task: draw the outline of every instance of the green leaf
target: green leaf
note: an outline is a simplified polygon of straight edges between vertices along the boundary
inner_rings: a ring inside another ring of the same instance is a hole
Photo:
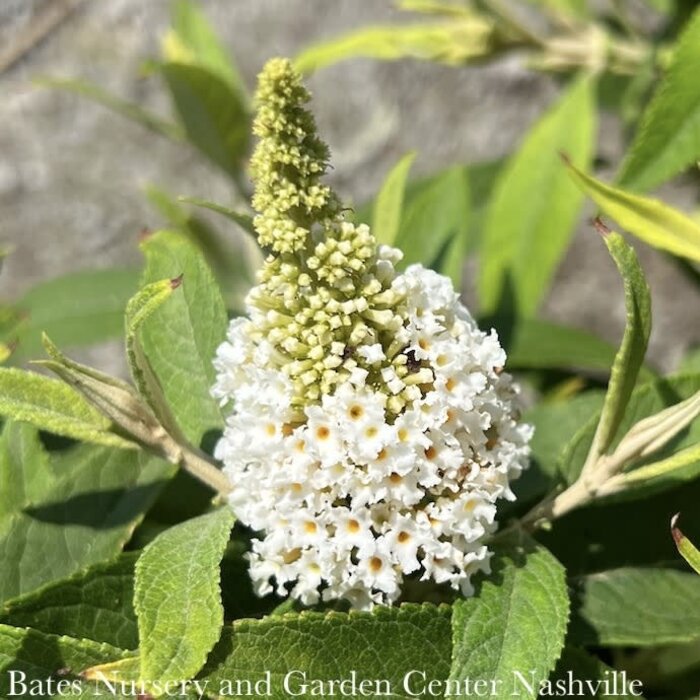
[[[372,224],[372,230],[379,244],[393,245],[399,232],[400,228],[404,196],[408,174],[416,155],[414,151],[403,156],[388,174],[374,202]]]
[[[639,128],[623,165],[619,180],[621,185],[637,190],[647,190],[655,187],[682,171],[700,158],[700,85],[694,68],[700,63],[700,11],[696,11],[686,25],[681,36],[677,41],[669,67],[641,120]]]
[[[169,428],[174,427],[171,413],[163,396],[163,392],[148,360],[144,355],[140,339],[140,329],[143,323],[164,303],[169,299],[182,282],[182,277],[167,279],[147,284],[128,302],[126,312],[126,350],[130,371],[135,384],[141,396],[145,398],[160,422]]]
[[[111,659],[117,659],[125,656],[125,652],[109,645],[47,634],[30,629],[19,629],[0,624],[0,697],[10,697],[14,689],[14,696],[27,697],[34,696],[48,699],[63,698],[67,696],[87,698],[95,696],[95,686],[79,679],[78,674],[85,669]],[[25,673],[24,679],[19,673],[14,676],[16,686],[12,687],[12,677],[8,671]],[[33,680],[39,690],[31,692]],[[48,678],[53,681],[52,688],[48,688]],[[27,685],[26,690],[19,684],[22,680]],[[112,696],[100,689],[100,695]],[[60,692],[56,685],[63,682]]]
[[[59,89],[76,94],[99,104],[124,117],[139,124],[152,132],[176,141],[182,141],[184,137],[183,131],[179,126],[168,121],[143,109],[140,105],[126,101],[104,90],[98,86],[83,80],[59,78],[40,78],[37,83],[44,86]]]
[[[177,201],[197,206],[212,211],[224,216],[231,221],[235,223],[244,231],[249,234],[255,239],[257,235],[253,223],[252,217],[245,213],[240,212],[210,201],[193,197],[180,196]]]
[[[519,499],[530,498],[553,490],[557,484],[561,482],[559,467],[565,449],[572,436],[591,421],[592,417],[599,415],[603,403],[604,395],[603,391],[591,390],[564,401],[540,402],[523,414],[523,421],[534,426],[535,432],[530,444],[532,451],[531,465],[515,483],[514,487]]]
[[[204,200],[185,197],[174,198],[162,190],[151,185],[146,188],[146,196],[165,218],[167,225],[183,233],[204,253],[207,262],[216,276],[229,309],[242,312],[244,308],[244,299],[255,280],[255,273],[262,261],[262,254],[258,246],[252,220],[250,216]],[[222,214],[237,225],[234,235],[222,235],[212,227],[210,223],[192,212],[181,203],[187,203]],[[249,235],[240,237],[241,232]]]
[[[454,605],[452,618],[453,644],[450,679],[457,681],[483,679],[496,684],[491,697],[495,699],[510,697],[517,688],[521,697],[537,698],[539,683],[547,679],[563,649],[569,614],[569,602],[564,569],[550,553],[525,536],[517,536],[502,544],[504,548],[494,561],[494,574],[483,581],[475,597],[458,601]],[[533,689],[523,686],[516,678],[517,672],[522,673]]]
[[[533,316],[546,292],[554,272],[570,241],[582,202],[580,194],[568,179],[559,159],[559,151],[568,152],[575,162],[585,167],[592,156],[596,126],[594,103],[595,82],[590,76],[584,76],[573,83],[564,95],[531,130],[519,150],[511,159],[498,178],[487,214],[481,248],[481,264],[478,281],[478,289],[483,313],[493,313],[505,304],[521,315]]]
[[[700,478],[659,492],[642,494],[641,499],[617,500],[605,499],[576,510],[561,518],[550,531],[539,531],[536,536],[565,566],[570,575],[594,573],[622,566],[647,567],[672,567],[680,565],[678,553],[668,530],[669,517],[676,512],[683,512],[687,530],[700,533],[700,510],[696,507],[700,499]]]
[[[454,166],[443,171],[437,175],[408,188],[398,235],[393,244],[405,253],[400,265],[401,270],[413,263],[421,263],[426,266],[434,267],[446,245],[456,237],[465,236],[469,221],[469,184],[467,171],[462,166]]]
[[[49,455],[42,446],[35,429],[25,424],[5,423],[0,440],[0,558],[4,563],[0,586],[0,601],[8,600],[32,591],[50,582],[67,577],[90,565],[116,557],[129,539],[134,529],[174,471],[174,467],[137,451],[79,445]]]
[[[700,575],[700,552],[693,544],[683,533],[677,525],[677,523],[680,515],[676,514],[671,521],[671,528],[674,541],[679,552],[693,569]]]
[[[129,552],[110,562],[97,564],[82,570],[65,579],[50,583],[36,591],[8,601],[0,609],[0,623],[20,627],[31,627],[39,631],[105,643],[124,649],[134,649],[138,647],[138,629],[132,603],[134,568],[139,553]]]
[[[214,163],[234,178],[238,178],[249,146],[250,118],[247,107],[242,101],[240,96],[228,83],[215,73],[200,66],[183,63],[167,62],[158,67],[169,88],[175,108],[183,125],[188,140]]]
[[[630,496],[630,489],[634,489],[631,495],[639,498],[639,492],[667,488],[678,482],[688,481],[696,478],[700,472],[700,444],[676,452],[673,456],[646,464],[631,471],[619,475],[601,490],[600,495],[617,494],[622,497]]]
[[[625,698],[629,700],[640,697],[641,682],[637,680],[630,680],[628,685],[624,688],[621,674],[584,650],[574,647],[566,647],[551,678],[547,683],[546,688],[557,689],[559,683],[565,689],[571,688],[573,693],[579,696],[598,698]],[[606,680],[610,686],[611,694],[605,693],[605,684]],[[551,692],[543,695],[554,696],[557,692]],[[579,693],[579,682],[584,692]],[[567,692],[568,698],[573,696]],[[562,692],[560,696],[566,694]]]
[[[209,393],[215,381],[213,362],[217,348],[224,339],[227,326],[227,317],[221,294],[201,253],[183,235],[163,230],[147,238],[141,245],[147,259],[143,284],[183,275],[182,290],[154,312],[141,326],[141,340],[144,352],[159,381],[168,404],[183,433],[197,447],[206,432],[223,427],[219,406]]]
[[[138,616],[141,662],[141,678],[150,681],[182,680],[193,677],[202,667],[220,635],[223,624],[223,607],[221,601],[219,566],[234,522],[233,513],[227,506],[213,512],[182,523],[163,532],[146,547],[137,564],[136,571],[134,605]]]
[[[653,646],[692,641],[700,638],[700,577],[694,574],[661,569],[623,568],[585,577],[578,585],[576,615],[572,623],[572,638],[579,643],[598,646]]]
[[[406,681],[414,693],[433,680],[444,682],[449,671],[450,647],[450,607],[406,604],[399,607],[377,607],[373,612],[329,613],[324,614],[311,612],[268,617],[261,620],[241,620],[224,628],[221,640],[213,650],[200,678],[207,679],[213,687],[226,690],[221,684],[237,679],[259,680],[269,670],[271,679],[270,699],[284,700],[290,696],[283,686],[283,678],[291,670],[305,670],[308,682],[312,679],[323,681],[347,678],[355,671],[358,685],[363,678],[387,680],[392,692],[380,687],[375,694],[370,689],[371,697],[380,697],[382,692],[398,700],[412,697],[403,686]],[[300,676],[290,677],[292,692],[297,692]],[[328,698],[328,693],[320,692],[316,696]],[[311,697],[309,689],[303,697]]]
[[[631,395],[624,417],[616,434],[623,437],[636,423],[688,398],[700,390],[700,374],[692,373],[646,383],[636,388]],[[591,445],[599,417],[595,416],[591,421],[572,437],[562,456],[561,471],[567,483],[571,484],[578,478]],[[636,469],[643,469],[646,464],[660,462],[700,442],[700,424],[696,421],[670,443],[645,459],[637,463],[624,475],[633,475]],[[645,496],[652,492],[672,487],[678,483],[677,479],[690,480],[696,475],[700,464],[696,461],[687,465],[688,471],[681,474],[660,474],[650,483],[641,483],[620,494],[615,498]],[[611,447],[617,446],[612,442]]]
[[[618,222],[620,226],[646,243],[657,248],[700,263],[700,226],[692,219],[655,199],[632,194],[623,190],[604,184],[573,166],[568,165],[573,178],[587,195],[591,197],[604,213]]]
[[[303,73],[311,72],[346,59],[360,57],[384,60],[396,60],[404,58],[411,58],[441,62],[450,65],[459,65],[490,53],[494,50],[492,22],[484,17],[472,15],[465,18],[436,23],[368,27],[306,48],[295,60],[295,68]]]
[[[215,32],[197,5],[187,0],[178,0],[172,4],[172,26],[163,39],[163,51],[166,61],[196,65],[207,69],[225,81],[237,94],[240,100],[245,102],[247,98],[245,87],[239,73]]]
[[[21,315],[21,320],[7,337],[17,342],[12,361],[18,362],[35,358],[41,354],[41,333],[46,332],[63,346],[70,347],[85,346],[120,337],[123,332],[123,316],[126,303],[138,286],[138,271],[130,269],[107,269],[78,272],[44,282],[32,288],[15,306]]]
[[[645,357],[651,328],[651,302],[650,291],[633,248],[627,244],[619,233],[604,234],[604,240],[623,280],[626,311],[626,323],[622,341],[611,370],[611,375],[601,416],[591,450],[592,459],[596,459],[607,451],[615,437],[624,415]]]
[[[133,448],[134,444],[111,432],[112,422],[94,408],[79,394],[64,382],[31,372],[13,368],[0,368],[0,415],[20,421],[27,421],[39,428],[59,435],[96,444],[114,446],[124,448]]]
[[[616,348],[589,332],[536,319],[518,319],[513,328],[501,335],[508,352],[508,367],[522,369],[578,369],[608,372],[616,357]],[[648,379],[654,376],[648,369],[643,367],[640,373]]]

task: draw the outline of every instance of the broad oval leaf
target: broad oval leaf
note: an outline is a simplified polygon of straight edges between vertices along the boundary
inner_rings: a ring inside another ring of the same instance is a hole
[[[691,218],[655,199],[633,194],[601,182],[569,164],[569,169],[573,178],[587,195],[591,197],[604,213],[618,222],[620,226],[646,243],[654,247],[700,263],[700,226]]]
[[[700,10],[696,10],[677,41],[669,67],[651,102],[642,117],[639,128],[622,168],[619,181],[622,186],[644,191],[655,187],[682,171],[700,158],[700,82],[697,78],[697,66],[700,62]]]
[[[566,695],[571,698],[571,693],[584,697],[592,697],[605,699],[615,697],[630,700],[640,697],[641,681],[631,678],[625,683],[626,678],[620,673],[603,662],[597,657],[580,648],[568,646],[564,651],[551,678],[545,683],[541,697],[562,696]],[[570,693],[559,689],[571,689]],[[606,692],[609,687],[611,693]]]
[[[106,643],[122,649],[136,649],[138,645],[138,632],[135,613],[133,609],[133,587],[134,568],[139,552],[127,552],[111,562],[97,564],[76,573],[67,578],[54,581],[32,592],[5,602],[0,608],[0,624],[7,624],[17,627],[31,627],[38,631]]]
[[[213,358],[226,333],[227,317],[221,294],[201,252],[183,235],[174,232],[160,231],[145,239],[141,246],[147,260],[143,284],[183,275],[181,288],[168,302],[155,310],[141,325],[141,341],[144,352],[159,382],[172,413],[184,435],[195,445],[199,445],[205,432],[222,427],[221,413],[217,403],[209,394],[215,380]]]
[[[224,629],[221,640],[213,650],[200,676],[221,691],[223,684],[235,679],[259,680],[269,670],[271,679],[271,699],[284,700],[293,692],[300,692],[301,675],[297,672],[288,677],[289,686],[285,688],[285,676],[292,671],[305,671],[308,683],[312,679],[325,682],[351,677],[354,671],[358,687],[361,680],[385,682],[384,686],[369,685],[371,696],[380,697],[383,690],[386,696],[406,700],[435,680],[443,686],[449,672],[450,648],[450,607],[442,606],[404,604],[399,607],[377,607],[373,612],[329,613],[324,614],[311,612],[268,617],[261,620],[241,620]],[[312,690],[308,688],[299,696],[310,697]],[[328,698],[327,691],[315,695]]]
[[[145,548],[136,566],[134,605],[138,617],[141,663],[141,679],[148,681],[174,681],[191,678],[201,669],[220,635],[223,623],[223,611],[220,588],[220,565],[234,520],[233,512],[226,506],[213,512],[182,523],[163,532]]]
[[[580,644],[599,646],[653,646],[692,641],[700,638],[700,578],[695,574],[661,569],[623,568],[585,577],[579,581],[572,630],[572,638]]]
[[[570,240],[583,199],[569,181],[559,159],[559,151],[567,151],[577,164],[585,167],[592,155],[596,125],[594,103],[595,83],[592,77],[584,76],[574,82],[563,96],[532,129],[498,178],[486,217],[481,247],[478,286],[482,312],[492,314],[500,307],[511,309],[521,315],[533,316],[546,292],[553,274]]]
[[[6,423],[0,437],[0,557],[4,563],[3,574],[0,578],[0,601],[13,599],[54,581],[74,574],[87,566],[113,558],[120,553],[139,523],[175,470],[171,465],[137,451],[81,445],[50,454],[42,447],[35,429],[27,424]]]
[[[48,634],[31,629],[20,629],[0,624],[0,661],[3,671],[0,675],[0,697],[40,697],[48,700],[59,699],[68,696],[87,698],[96,696],[95,685],[82,680],[78,676],[82,670],[111,659],[124,658],[128,653],[109,645],[86,640]],[[115,697],[100,688],[99,694],[108,697]],[[16,671],[14,676],[6,671]],[[59,693],[58,684],[63,681]],[[49,687],[48,679],[54,681]],[[59,671],[65,675],[62,679]]]
[[[511,697],[516,689],[522,697],[537,698],[539,683],[548,678],[563,650],[569,616],[569,601],[564,568],[548,551],[525,536],[517,535],[502,544],[493,564],[493,574],[482,582],[475,597],[455,602],[452,618],[453,642],[450,681],[485,680],[493,690],[490,697],[498,700]],[[525,675],[531,687],[519,683],[516,671]]]

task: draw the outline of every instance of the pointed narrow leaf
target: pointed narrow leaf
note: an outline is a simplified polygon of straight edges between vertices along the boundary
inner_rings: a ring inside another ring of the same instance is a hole
[[[700,575],[700,552],[693,544],[683,533],[677,525],[679,514],[675,514],[671,522],[672,535],[679,552],[693,569]]]
[[[202,199],[193,197],[180,196],[177,201],[197,206],[212,211],[224,216],[235,223],[247,233],[256,238],[257,234],[254,228],[252,216],[229,208],[217,203]]]
[[[0,368],[0,415],[16,420],[29,422],[43,430],[67,437],[97,444],[128,448],[134,448],[133,444],[111,432],[112,422],[89,404],[79,393],[63,382],[35,373],[13,368]]]
[[[485,220],[482,242],[478,289],[483,313],[494,313],[500,305],[508,305],[521,315],[533,316],[548,289],[552,276],[570,241],[583,199],[569,180],[557,154],[562,150],[568,152],[577,164],[585,168],[591,159],[596,123],[594,104],[595,82],[590,76],[584,76],[575,81],[563,96],[530,131],[519,150],[511,159],[498,178]]]
[[[394,245],[397,236],[400,228],[404,195],[408,174],[416,155],[415,152],[410,152],[402,157],[388,174],[374,202],[372,224],[372,231],[379,244]]]
[[[101,105],[137,123],[153,132],[176,141],[182,141],[184,136],[182,129],[177,125],[147,111],[137,104],[129,102],[118,97],[89,82],[77,79],[53,78],[42,78],[37,81],[39,85],[63,90],[77,94]]]
[[[172,7],[172,26],[163,39],[163,50],[166,60],[202,66],[213,72],[229,84],[244,101],[247,99],[245,87],[238,71],[220,40],[197,4],[188,0],[176,0]]]
[[[615,455],[622,455],[626,461],[632,458],[643,458],[653,454],[669,442],[695,420],[700,413],[700,391],[691,397],[637,423],[624,435],[615,451]]]
[[[547,679],[563,649],[569,617],[569,601],[564,568],[549,552],[525,536],[517,536],[503,543],[502,553],[496,555],[493,575],[483,581],[476,596],[455,602],[452,618],[453,644],[450,680],[459,681],[469,679],[473,682],[484,679],[495,691],[489,696],[497,700],[513,697],[515,672],[524,672],[535,688],[534,693],[518,686],[520,697],[536,698],[539,683]]]
[[[638,423],[692,396],[700,390],[700,373],[689,373],[645,383],[635,388],[632,394],[617,434],[625,435]],[[569,441],[562,454],[560,471],[566,483],[571,484],[578,478],[590,449],[597,426],[600,421],[600,414],[595,414]],[[671,444],[660,448],[653,455],[654,463],[664,461],[700,442],[700,422],[696,421],[686,428]],[[656,490],[666,489],[678,483],[671,472],[666,479],[660,472],[649,486]],[[692,478],[695,467],[690,465],[687,470],[681,470],[676,476],[685,478]],[[633,478],[636,469],[630,469],[622,474],[620,478]],[[629,495],[644,495],[646,491],[629,488]],[[639,466],[638,470],[646,467]]]
[[[234,520],[232,511],[226,506],[213,512],[185,522],[166,530],[146,547],[137,564],[136,571],[134,604],[138,618],[141,662],[141,678],[148,681],[180,680],[193,677],[199,672],[220,635],[223,624],[223,611],[220,588],[220,565]]]
[[[494,27],[491,20],[475,15],[471,15],[463,19],[437,23],[424,23],[408,25],[378,26],[359,30],[306,48],[295,60],[295,68],[305,74],[349,58],[362,57],[384,60],[396,60],[404,58],[412,58],[436,61],[452,65],[458,65],[491,53],[494,47]]]
[[[215,379],[213,361],[217,348],[224,339],[228,322],[223,299],[212,274],[199,250],[184,235],[173,232],[162,231],[149,236],[141,245],[147,259],[143,284],[183,275],[182,289],[166,304],[159,307],[141,326],[141,340],[144,352],[159,381],[168,404],[184,435],[197,447],[206,431],[221,428],[223,422],[218,404],[209,394]]]
[[[637,490],[642,490],[646,493],[651,490],[655,490],[660,486],[667,488],[678,482],[689,481],[697,477],[700,470],[700,444],[679,451],[670,457],[644,465],[631,471],[620,474],[608,481],[599,492],[600,497],[618,493],[629,495],[630,489],[635,488],[634,496],[639,497]]]
[[[187,140],[200,150],[204,155],[234,178],[238,177],[248,150],[250,129],[250,117],[247,106],[243,103],[240,95],[224,80],[217,74],[201,66],[184,63],[168,62],[158,66],[170,91],[174,107],[186,132]]]
[[[404,256],[399,265],[402,269],[413,263],[420,263],[427,267],[435,267],[439,265],[441,253],[453,238],[467,235],[470,208],[468,171],[460,166],[453,166],[407,189],[399,233],[393,244],[404,252]]]
[[[620,226],[646,243],[654,247],[700,263],[700,225],[687,216],[655,199],[632,194],[621,189],[607,185],[586,174],[572,165],[568,167],[574,179],[585,193],[590,196],[605,214],[618,222]]]
[[[651,330],[651,301],[650,292],[635,252],[618,233],[608,233],[603,238],[623,280],[626,310],[626,323],[622,341],[614,362],[603,409],[590,454],[598,457],[607,451],[616,435],[629,401],[643,363]]]
[[[172,416],[157,378],[143,350],[140,340],[140,327],[161,305],[167,301],[182,282],[182,277],[167,279],[145,285],[129,302],[126,311],[126,343],[127,357],[132,377],[141,396],[147,401],[158,420],[172,432],[176,432],[176,424]]]
[[[674,176],[692,164],[700,158],[700,82],[697,78],[696,68],[700,61],[700,10],[696,10],[694,14],[688,21],[674,49],[670,64],[652,100],[641,119],[640,125],[623,166],[619,179],[621,185],[643,191],[653,188]]]

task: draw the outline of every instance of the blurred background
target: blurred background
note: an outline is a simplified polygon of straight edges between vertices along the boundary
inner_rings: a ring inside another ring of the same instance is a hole
[[[170,3],[166,0],[1,0],[0,11],[0,243],[13,247],[0,276],[0,299],[16,299],[37,282],[83,268],[139,264],[138,233],[162,225],[162,218],[144,197],[144,188],[152,183],[174,195],[189,195],[227,204],[232,198],[230,180],[186,145],[173,143],[73,94],[34,84],[37,76],[83,78],[161,115],[169,113],[168,97],[157,80],[144,74],[142,63],[156,54],[169,22]],[[333,168],[329,177],[344,199],[359,205],[374,194],[396,161],[410,149],[418,152],[411,176],[427,175],[451,164],[489,161],[509,154],[558,93],[557,77],[529,70],[515,53],[480,65],[454,67],[410,60],[386,63],[368,59],[352,59],[321,70],[308,79],[321,134],[332,148]],[[199,4],[233,56],[248,87],[253,89],[257,72],[271,55],[296,55],[309,44],[355,28],[397,20],[399,14],[388,0],[200,0]],[[543,318],[589,330],[616,344],[625,318],[619,276],[590,223],[581,224],[540,314]],[[654,326],[649,361],[664,372],[673,369],[689,347],[700,343],[700,312],[682,301],[692,299],[693,285],[664,254],[636,243],[651,286],[654,306]],[[595,171],[604,179],[617,169],[623,148],[622,126],[615,115],[602,113]],[[696,208],[698,181],[687,176],[660,191],[664,200],[689,212]],[[120,371],[122,354],[113,343],[102,343],[82,356],[110,371]],[[469,305],[475,305],[474,264],[469,263],[463,289]],[[654,25],[655,13],[644,3],[632,3],[641,21]],[[586,221],[595,210],[588,206]]]

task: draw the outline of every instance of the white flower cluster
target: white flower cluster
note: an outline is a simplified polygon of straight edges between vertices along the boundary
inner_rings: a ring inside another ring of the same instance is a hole
[[[337,388],[300,410],[294,403],[293,381],[279,368],[278,350],[255,329],[265,312],[250,304],[248,318],[234,320],[215,362],[219,377],[212,393],[233,409],[216,451],[233,486],[230,502],[240,521],[259,533],[249,556],[251,575],[259,596],[274,591],[300,599],[305,604],[344,597],[357,609],[397,600],[405,574],[446,583],[468,595],[473,590],[469,579],[477,570],[488,570],[490,554],[483,540],[496,529],[496,500],[514,498],[509,484],[526,466],[532,427],[517,423],[514,384],[502,370],[506,359],[496,335],[481,332],[446,278],[415,264],[392,279],[391,288],[401,301],[395,311],[404,321],[390,343],[401,347],[408,373],[398,374],[380,341],[335,349],[355,367]],[[398,251],[382,247],[379,256],[385,266],[397,259]],[[400,413],[390,409],[392,396],[403,396]]]

